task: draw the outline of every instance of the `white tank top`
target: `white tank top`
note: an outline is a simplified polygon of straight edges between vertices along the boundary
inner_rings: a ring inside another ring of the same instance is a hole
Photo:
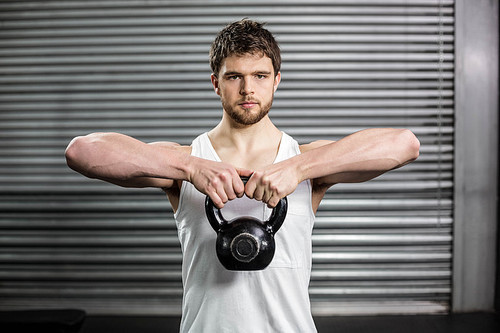
[[[309,180],[299,184],[296,190],[288,196],[288,213],[282,226],[275,235],[276,251],[273,260],[268,267],[260,271],[230,271],[221,266],[215,251],[216,233],[210,225],[205,214],[204,203],[206,197],[189,182],[183,182],[181,189],[178,209],[175,215],[183,255],[182,276],[184,289],[182,311],[181,332],[225,332],[229,333],[246,332],[272,333],[281,332],[316,332],[310,308],[308,289],[310,279],[312,250],[311,237],[314,220],[311,201],[311,184]],[[272,211],[261,202],[244,197],[227,203],[221,211],[226,220],[239,216],[253,216],[266,221]],[[192,155],[210,160],[221,161],[205,132],[192,142]],[[283,132],[278,153],[274,163],[288,159],[300,153],[298,142]]]

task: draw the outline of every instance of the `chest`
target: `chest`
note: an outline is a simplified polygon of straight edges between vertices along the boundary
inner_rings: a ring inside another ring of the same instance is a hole
[[[217,153],[221,161],[234,165],[235,167],[248,169],[251,170],[257,170],[262,169],[274,163],[276,159],[278,152],[278,147],[273,147],[271,148],[257,149],[245,151],[240,151],[232,149],[218,149]]]

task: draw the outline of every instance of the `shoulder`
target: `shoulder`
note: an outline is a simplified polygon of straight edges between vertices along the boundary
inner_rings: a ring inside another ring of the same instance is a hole
[[[334,142],[336,141],[328,140],[318,140],[310,143],[301,145],[299,146],[301,153],[305,153],[306,152],[320,147]]]

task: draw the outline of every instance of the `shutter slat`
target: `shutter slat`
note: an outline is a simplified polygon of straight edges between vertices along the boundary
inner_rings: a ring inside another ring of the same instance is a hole
[[[90,314],[123,315],[179,314],[182,299],[181,254],[173,213],[164,193],[156,189],[125,189],[77,175],[65,165],[64,150],[72,137],[98,131],[120,131],[144,141],[171,141],[189,145],[194,137],[219,123],[221,112],[220,100],[214,93],[209,77],[208,48],[216,33],[227,23],[245,17],[265,21],[280,43],[283,54],[282,79],[270,114],[276,125],[302,143],[320,139],[337,140],[363,128],[380,127],[410,128],[421,141],[421,156],[414,163],[362,184],[338,184],[329,189],[317,213],[313,235],[313,269],[311,275],[310,293],[314,315],[446,312],[450,307],[454,148],[454,0],[325,0],[183,1],[167,0],[95,1],[42,1],[0,2],[0,209],[0,309],[82,307]]]

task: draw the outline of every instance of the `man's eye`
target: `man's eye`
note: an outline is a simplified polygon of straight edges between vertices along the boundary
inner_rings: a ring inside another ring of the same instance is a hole
[[[261,75],[259,74],[255,76],[259,79],[264,79],[268,76],[264,75]]]
[[[239,78],[238,76],[234,75],[232,76],[228,76],[228,79],[231,80],[235,80]]]

